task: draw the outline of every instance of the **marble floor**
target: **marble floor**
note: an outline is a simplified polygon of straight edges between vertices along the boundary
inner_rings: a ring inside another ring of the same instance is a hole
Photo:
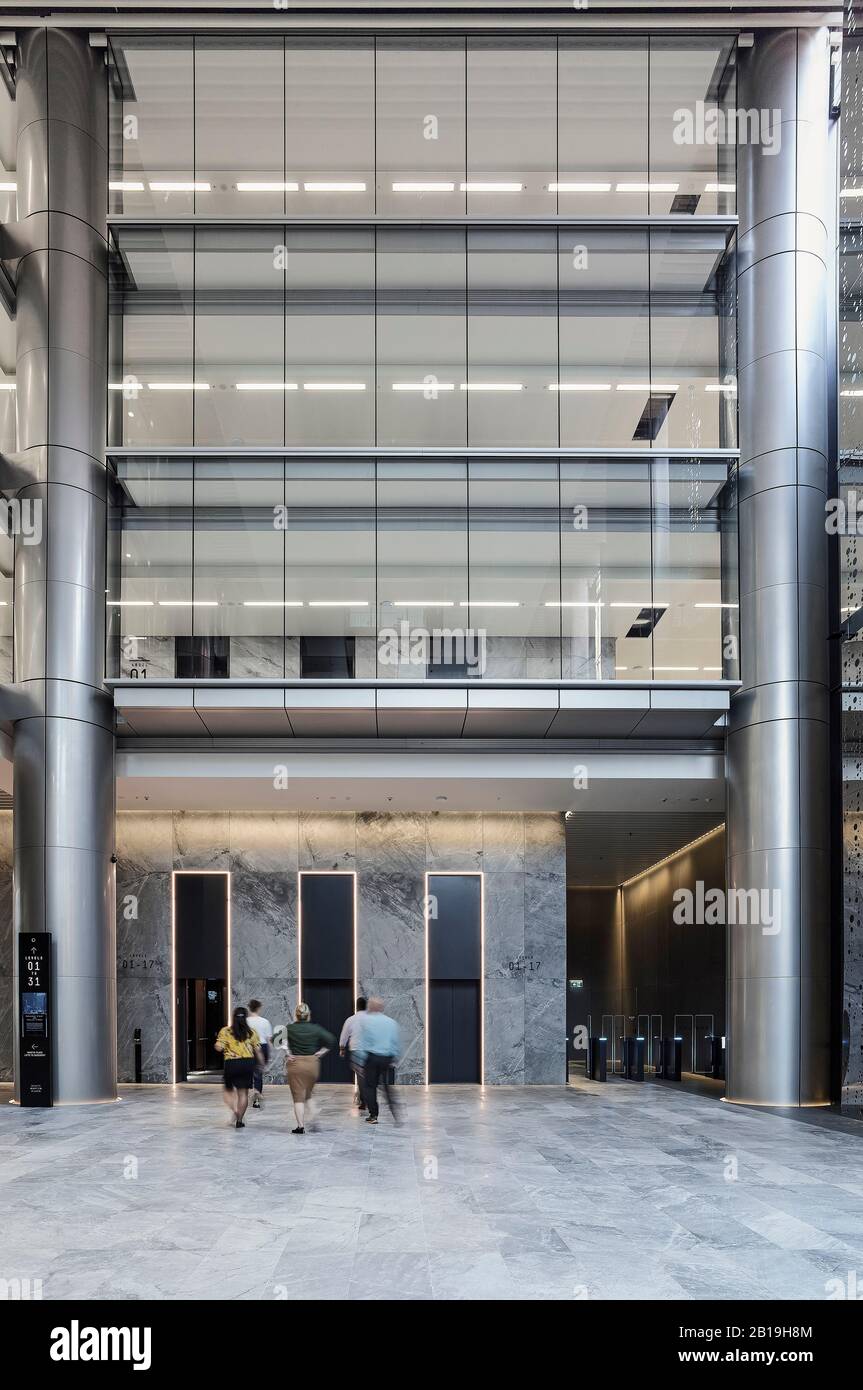
[[[0,1279],[40,1279],[44,1299],[630,1299],[826,1299],[852,1278],[863,1288],[863,1138],[828,1116],[817,1125],[647,1083],[595,1085],[582,1080],[567,1087],[402,1089],[405,1122],[398,1130],[387,1115],[375,1129],[352,1113],[346,1088],[323,1088],[319,1132],[293,1138],[286,1088],[270,1088],[265,1110],[250,1114],[245,1131],[229,1129],[219,1092],[210,1086],[125,1088],[119,1105],[26,1112],[4,1103],[10,1093],[0,1087]]]

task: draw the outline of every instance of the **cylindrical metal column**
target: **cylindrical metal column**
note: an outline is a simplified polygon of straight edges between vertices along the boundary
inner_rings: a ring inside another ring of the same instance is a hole
[[[831,242],[836,218],[828,191],[829,36],[825,29],[756,32],[754,47],[740,49],[738,108],[750,113],[747,129],[752,140],[753,114],[773,140],[739,145],[738,362],[741,458],[739,497],[741,688],[732,703],[728,745],[728,1008],[727,1099],[774,1106],[817,1104],[829,1101],[830,1001],[829,960],[829,875],[828,630],[825,509],[827,490],[827,373]]]
[[[21,32],[16,88],[19,263],[17,281],[17,394],[20,497],[34,500],[42,526],[37,545],[17,541],[15,562],[14,677],[23,704],[14,732],[14,909],[16,930],[52,932],[54,981],[53,1056],[56,1101],[100,1101],[116,1099],[116,981],[113,854],[114,832],[114,747],[112,702],[104,687],[106,509],[105,420],[107,342],[107,140],[106,79],[102,52],[90,48],[85,34],[40,29]]]

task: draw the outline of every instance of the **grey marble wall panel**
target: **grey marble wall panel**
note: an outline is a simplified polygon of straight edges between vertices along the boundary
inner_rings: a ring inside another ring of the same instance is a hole
[[[0,683],[11,683],[13,678],[13,639],[10,635],[0,637]]]
[[[284,637],[280,636],[232,636],[230,640],[230,679],[281,679],[284,675],[285,646]]]
[[[485,871],[485,1058],[487,1083],[563,1082],[565,1051],[565,861],[562,818],[551,815],[435,813],[179,813],[152,816],[123,813],[118,818],[118,957],[122,1075],[131,1074],[131,1029],[142,1026],[149,1071],[170,1074],[170,894],[172,866],[232,871],[232,980],[234,1003],[261,997],[272,1023],[288,1021],[296,1002],[297,922],[297,871],[356,870],[358,877],[358,977],[363,993],[379,993],[402,1029],[405,1054],[399,1077],[403,1084],[421,1084],[425,1074],[425,873],[448,869],[460,872]],[[122,916],[130,895],[137,900],[138,918]]]
[[[122,638],[120,645],[120,674],[121,678],[154,679],[174,679],[176,674],[175,645],[173,637],[153,637],[128,635]]]

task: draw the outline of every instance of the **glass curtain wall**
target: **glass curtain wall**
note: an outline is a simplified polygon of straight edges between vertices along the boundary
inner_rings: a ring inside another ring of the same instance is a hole
[[[137,678],[189,675],[240,678],[441,678],[707,681],[736,678],[736,598],[728,464],[704,460],[387,459],[227,457],[193,459],[133,456],[117,459],[110,515],[109,674]],[[481,655],[481,660],[437,659],[426,643],[445,631]]]
[[[487,214],[513,216],[678,213],[696,215],[734,212],[736,170],[725,115],[734,102],[734,41],[720,36],[629,37],[391,38],[152,37],[115,35],[111,47],[111,211],[151,217],[170,214],[329,216]]]
[[[111,446],[250,445],[447,445],[451,446],[732,449],[736,446],[733,251],[726,228],[695,226],[677,231],[572,226],[561,227],[386,227],[322,226],[125,227],[115,229],[111,313]]]

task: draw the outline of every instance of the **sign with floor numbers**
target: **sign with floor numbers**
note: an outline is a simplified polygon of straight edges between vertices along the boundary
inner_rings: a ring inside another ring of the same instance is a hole
[[[21,1106],[52,1107],[51,1024],[50,933],[21,933],[18,937],[19,1094]]]

